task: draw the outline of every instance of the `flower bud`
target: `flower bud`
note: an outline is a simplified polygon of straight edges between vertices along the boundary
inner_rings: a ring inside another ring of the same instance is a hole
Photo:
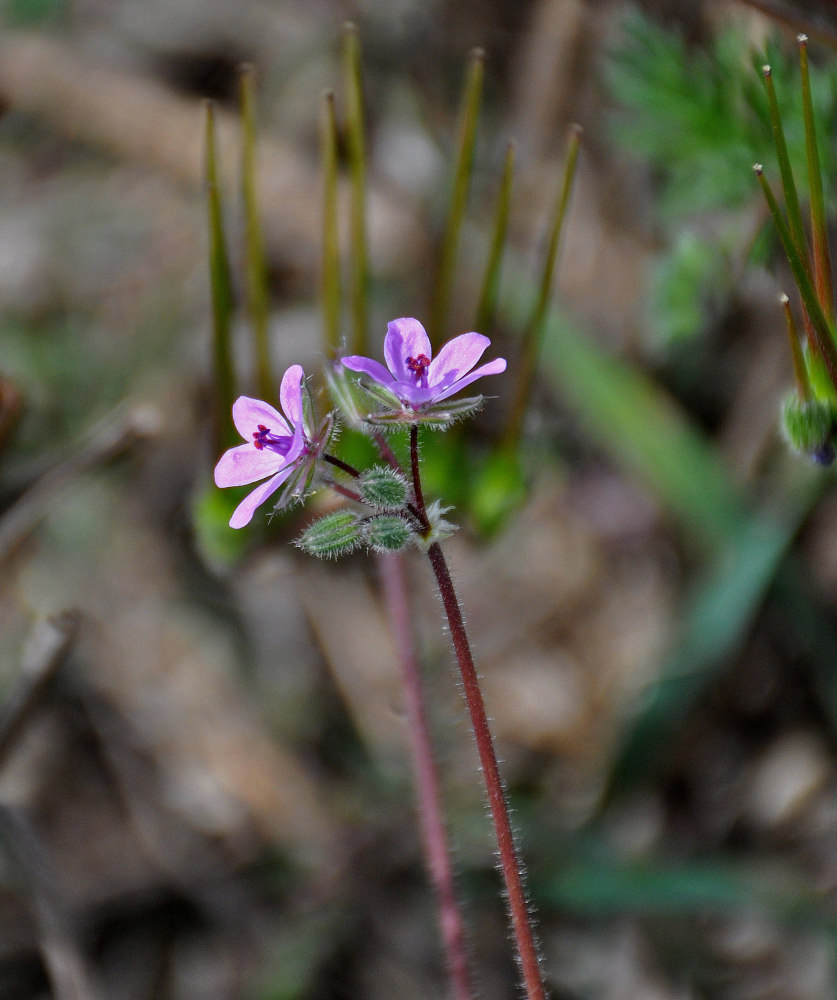
[[[396,511],[402,509],[407,503],[409,488],[405,477],[399,472],[387,466],[379,465],[371,468],[362,474],[357,483],[358,492],[366,503],[383,511]]]
[[[323,516],[309,525],[295,543],[299,548],[311,555],[321,558],[336,558],[355,550],[363,542],[361,525],[358,517],[354,512],[342,510]]]
[[[814,399],[803,401],[794,394],[787,396],[782,406],[781,417],[781,425],[784,437],[794,450],[811,458],[819,464],[830,465],[835,459],[833,439],[835,424],[835,408],[830,402]]]
[[[391,551],[399,551],[405,548],[412,540],[413,532],[405,521],[397,515],[383,515],[368,519],[364,524],[365,542],[373,549],[380,552]]]

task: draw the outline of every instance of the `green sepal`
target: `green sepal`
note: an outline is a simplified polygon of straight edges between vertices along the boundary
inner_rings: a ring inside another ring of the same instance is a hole
[[[341,510],[323,516],[309,525],[295,543],[301,549],[310,555],[320,558],[336,558],[354,550],[364,542],[362,528],[358,515],[351,511]]]
[[[409,491],[408,483],[403,474],[388,466],[382,465],[376,465],[363,473],[356,484],[359,494],[366,503],[383,511],[396,511],[404,508],[407,502]]]
[[[388,514],[370,518],[364,522],[364,540],[369,547],[378,552],[384,552],[401,551],[409,545],[415,536],[413,531],[403,518],[393,514]]]
[[[401,409],[368,414],[365,419],[371,425],[382,428],[398,428],[418,424],[425,425],[437,430],[445,430],[457,422],[477,412],[483,406],[484,396],[477,396],[416,410],[399,404]]]

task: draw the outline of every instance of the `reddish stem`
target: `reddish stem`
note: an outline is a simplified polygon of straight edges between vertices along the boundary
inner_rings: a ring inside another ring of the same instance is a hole
[[[402,672],[408,726],[418,799],[420,824],[427,866],[439,900],[440,927],[446,955],[453,996],[458,1000],[472,1000],[473,995],[466,956],[464,928],[454,889],[454,881],[447,836],[444,823],[440,789],[433,756],[418,664],[415,653],[403,557],[397,553],[379,555],[378,561],[386,601]]]
[[[515,843],[505,794],[483,699],[457,595],[440,545],[436,541],[428,547],[428,555],[437,581],[462,679],[463,689],[471,721],[497,839],[501,870],[506,889],[508,906],[527,1000],[546,1000],[545,988],[542,980],[536,946],[523,885],[523,868]],[[411,429],[411,465],[416,503],[421,514],[427,518],[420,481],[417,442],[417,429],[414,425]]]
[[[545,992],[523,886],[522,867],[515,844],[506,800],[484,704],[459,604],[442,550],[438,543],[432,543],[427,552],[437,580],[461,674],[464,693],[471,720],[497,838],[502,873],[506,887],[508,906],[518,950],[521,971],[528,1000],[545,1000]]]

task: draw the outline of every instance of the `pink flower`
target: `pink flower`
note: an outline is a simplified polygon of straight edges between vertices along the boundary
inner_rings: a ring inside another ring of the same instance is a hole
[[[443,346],[434,359],[429,339],[422,324],[414,318],[402,318],[389,322],[384,343],[384,354],[387,367],[372,359],[361,356],[342,357],[342,364],[353,371],[360,372],[396,396],[403,404],[413,410],[423,410],[457,393],[482,376],[501,373],[506,369],[506,359],[498,358],[473,371],[472,370],[490,343],[489,338],[474,332],[459,335]]]
[[[302,393],[304,373],[300,365],[293,365],[284,373],[280,389],[280,402],[284,415],[265,402],[244,396],[238,398],[233,406],[232,414],[235,427],[247,443],[227,450],[215,467],[215,482],[220,487],[240,486],[266,479],[239,504],[229,522],[232,528],[241,528],[249,523],[256,509],[295,474],[297,482],[307,462],[314,452],[306,436],[303,418]]]

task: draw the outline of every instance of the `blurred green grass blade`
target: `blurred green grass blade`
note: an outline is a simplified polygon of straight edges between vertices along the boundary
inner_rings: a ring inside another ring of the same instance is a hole
[[[348,353],[368,354],[368,296],[369,274],[366,228],[366,163],[360,46],[357,28],[354,24],[348,23],[344,26],[343,45],[344,84],[346,98],[347,140],[351,198],[350,221],[352,260],[350,288],[351,340],[348,346]]]
[[[329,90],[323,94],[320,118],[321,148],[323,179],[323,235],[321,273],[321,294],[323,325],[323,347],[327,358],[333,357],[339,345],[340,335],[340,275],[337,198],[338,165],[337,158],[337,130],[334,92]]]
[[[764,65],[762,72],[767,97],[771,125],[780,173],[782,186],[788,218],[789,229],[797,251],[807,267],[808,266],[806,240],[800,204],[792,170],[776,95],[770,65]]]
[[[544,335],[544,324],[552,293],[556,264],[565,218],[574,181],[582,131],[579,126],[573,125],[570,129],[565,167],[552,218],[548,243],[535,306],[524,330],[520,357],[515,377],[515,386],[512,405],[503,440],[505,448],[510,451],[518,446]]]
[[[468,65],[460,118],[459,140],[457,149],[451,199],[445,226],[431,309],[430,340],[437,345],[445,340],[447,318],[453,286],[460,235],[467,205],[473,169],[477,130],[482,98],[485,56],[483,50],[475,49],[472,53]]]
[[[511,194],[514,171],[516,148],[514,142],[507,144],[496,208],[491,242],[481,291],[477,309],[474,330],[487,333],[493,325],[499,292],[502,258],[507,234],[511,203]]]
[[[834,323],[834,309],[830,254],[828,242],[827,222],[824,201],[822,170],[818,147],[809,74],[807,48],[807,38],[802,34],[798,40],[799,44],[804,126],[807,158],[816,290],[827,319]]]
[[[249,314],[252,327],[256,368],[256,381],[258,393],[262,399],[269,400],[275,396],[277,391],[271,367],[268,336],[269,300],[266,260],[257,196],[256,167],[255,81],[253,67],[247,66],[242,68],[240,96],[242,127],[241,178],[245,231],[245,264]]]
[[[205,132],[205,172],[208,220],[210,284],[212,303],[213,329],[212,345],[213,349],[214,393],[213,402],[213,433],[215,450],[218,454],[238,441],[238,435],[232,423],[231,410],[237,393],[232,351],[231,335],[233,306],[232,282],[223,221],[223,207],[219,183],[214,113],[212,104],[207,101]]]
[[[682,627],[675,640],[673,649],[658,677],[643,693],[641,711],[630,727],[612,771],[610,788],[617,793],[644,779],[660,765],[690,710],[744,640],[821,482],[819,477],[803,474],[797,495],[786,502],[782,519],[751,517],[734,532],[695,588],[685,610]]]
[[[543,376],[559,391],[598,444],[618,464],[646,486],[666,510],[677,517],[688,535],[715,548],[737,529],[745,515],[745,505],[711,447],[674,401],[639,370],[607,354],[552,307],[546,311],[542,355]],[[537,290],[522,278],[509,282],[510,290],[501,307],[505,319],[512,328],[522,326],[528,319]]]
[[[837,736],[837,673],[834,668],[834,652],[837,648],[837,630],[833,622],[832,609],[811,593],[807,581],[808,573],[805,567],[799,565],[795,554],[790,554],[776,580],[777,601],[789,642],[793,643],[795,653],[806,668],[820,703],[829,721],[832,733]]]
[[[714,914],[719,915],[756,912],[769,919],[793,926],[819,927],[833,934],[837,926],[824,898],[791,872],[781,868],[752,868],[725,857],[679,863],[660,858],[635,861],[622,861],[608,856],[600,850],[595,853],[576,851],[575,856],[552,872],[543,872],[532,888],[539,908],[555,908],[590,917],[610,917],[621,914],[679,917]]]

